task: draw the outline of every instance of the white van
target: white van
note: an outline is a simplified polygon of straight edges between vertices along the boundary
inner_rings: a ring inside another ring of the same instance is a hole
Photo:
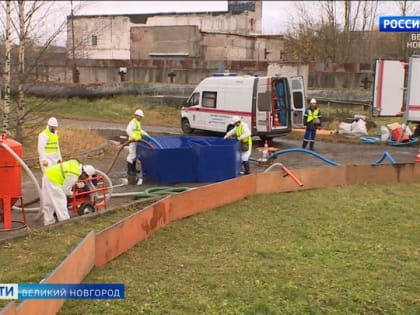
[[[408,63],[403,60],[380,60],[376,60],[373,102],[373,115],[378,117],[385,116],[403,116],[407,122],[420,123],[420,56],[413,56],[408,58]],[[405,77],[408,68],[407,80]],[[406,93],[403,92],[406,86]],[[407,83],[405,87],[405,80]]]
[[[303,126],[303,116],[305,108],[305,99],[303,77],[275,77],[237,76],[231,73],[214,75],[205,79],[199,83],[181,111],[181,126],[184,133],[191,133],[195,129],[224,133],[233,128],[231,121],[233,116],[240,116],[249,126],[253,136],[258,136],[262,139],[272,138],[291,131],[293,126]]]

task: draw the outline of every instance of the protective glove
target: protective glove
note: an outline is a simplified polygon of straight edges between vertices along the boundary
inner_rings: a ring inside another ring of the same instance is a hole
[[[45,161],[42,161],[42,165],[45,167],[49,166],[48,165],[48,161],[47,160],[43,160]]]
[[[83,182],[77,182],[76,185],[77,188],[81,189],[85,187],[85,183]]]
[[[229,137],[226,136],[224,136],[223,139],[225,140]]]

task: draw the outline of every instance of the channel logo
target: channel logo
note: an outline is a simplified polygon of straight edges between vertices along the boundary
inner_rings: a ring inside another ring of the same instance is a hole
[[[379,19],[379,31],[382,32],[420,32],[420,16],[380,16]]]
[[[0,284],[0,299],[12,300],[37,299],[124,299],[125,295],[125,286],[121,283],[105,283],[61,284],[29,283],[12,284],[7,283],[5,284]]]
[[[18,284],[12,284],[9,283],[5,284],[0,284],[0,299],[18,299]]]

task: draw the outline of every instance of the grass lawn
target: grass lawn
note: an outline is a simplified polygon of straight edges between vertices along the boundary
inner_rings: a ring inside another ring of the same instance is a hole
[[[144,125],[150,125],[169,126],[176,127],[180,126],[180,110],[175,106],[168,106],[160,104],[146,104],[144,100],[144,96],[138,95],[120,95],[113,97],[90,100],[86,98],[58,98],[48,102],[48,112],[52,115],[63,118],[82,120],[101,121],[127,123],[133,116],[134,111],[139,108],[143,109],[145,114],[144,121]],[[44,101],[40,98],[29,98],[30,106]]]
[[[99,147],[105,143],[106,139],[102,138],[96,130],[92,130],[85,128],[63,127],[59,127],[58,132],[60,139],[60,149],[64,159],[67,159],[76,153],[85,152]],[[47,126],[42,126],[26,137],[23,144],[23,159],[32,158],[38,158],[38,153],[37,149],[38,141],[38,134]]]
[[[84,282],[122,282],[126,284],[126,300],[71,300],[66,302],[59,314],[347,314],[420,314],[420,214],[418,208],[420,197],[414,193],[420,189],[420,183],[412,184],[362,185],[301,192],[257,196],[173,223],[107,265],[93,270]],[[8,277],[5,282],[19,282],[13,277]],[[19,275],[19,280],[24,281],[25,276]]]
[[[99,231],[128,216],[137,210],[141,209],[152,202],[144,200],[133,206],[103,213],[102,215],[89,219],[74,221],[55,228],[48,228],[40,230],[33,230],[27,236],[0,243],[0,283],[6,283],[39,282],[57,266],[77,245],[92,229]],[[0,309],[10,301],[4,300],[0,300]]]

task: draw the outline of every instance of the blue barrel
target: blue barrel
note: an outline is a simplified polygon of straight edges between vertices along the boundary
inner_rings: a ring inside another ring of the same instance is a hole
[[[241,160],[239,143],[235,140],[231,139],[224,140],[223,138],[215,137],[167,136],[154,137],[161,144],[162,148],[155,147],[152,149],[140,141],[137,145],[137,158],[142,161],[143,176],[153,182],[167,184],[195,182],[216,182],[237,177],[241,169]]]

